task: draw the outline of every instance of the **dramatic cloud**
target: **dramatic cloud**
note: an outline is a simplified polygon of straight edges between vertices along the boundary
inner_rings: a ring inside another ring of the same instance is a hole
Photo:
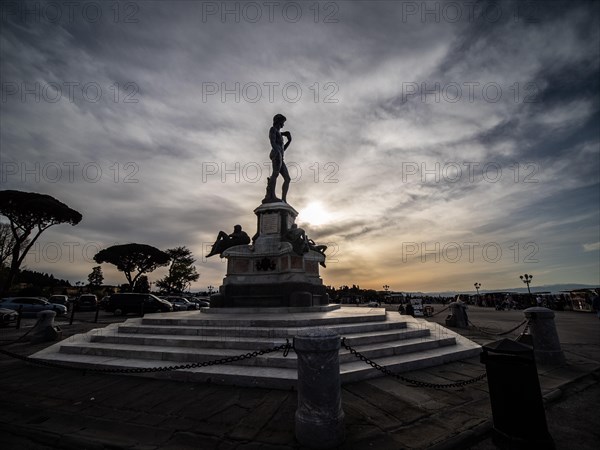
[[[0,64],[2,95],[0,106],[1,188],[49,193],[84,214],[77,227],[57,226],[45,233],[26,266],[75,281],[87,278],[95,251],[115,243],[138,242],[165,248],[185,245],[194,252],[201,278],[194,287],[219,286],[226,270],[223,261],[202,258],[219,230],[230,231],[237,222],[254,235],[256,222],[253,212],[264,195],[269,166],[268,130],[274,113],[286,114],[294,140],[285,156],[293,179],[288,201],[301,213],[298,220],[312,238],[329,246],[329,263],[322,273],[325,284],[427,291],[470,288],[476,280],[489,289],[519,286],[518,274],[535,273],[535,283],[599,283],[600,180],[599,11],[598,2],[414,2],[406,1],[266,2],[137,1],[129,2],[29,2],[1,3]],[[108,282],[121,283],[123,277],[106,266]]]

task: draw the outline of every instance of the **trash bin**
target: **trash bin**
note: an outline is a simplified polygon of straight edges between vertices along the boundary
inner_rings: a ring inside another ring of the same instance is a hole
[[[554,443],[548,431],[541,392],[534,355],[532,348],[509,339],[503,339],[484,346],[481,355],[481,362],[485,364],[486,368],[494,426],[495,438],[503,442],[508,443],[510,448],[535,448],[554,449]]]

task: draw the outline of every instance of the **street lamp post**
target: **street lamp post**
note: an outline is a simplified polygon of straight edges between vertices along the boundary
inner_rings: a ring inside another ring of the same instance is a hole
[[[388,295],[389,285],[383,285],[383,289],[385,290],[385,296],[384,300],[387,304],[389,297]]]
[[[527,286],[528,291],[530,299],[531,302],[532,300],[532,295],[530,289],[530,284],[533,277],[533,275],[529,274],[523,274],[525,275],[521,275],[520,278]]]
[[[212,290],[213,292],[214,288],[212,285],[210,285],[207,287],[209,294],[209,298],[212,294]]]
[[[477,292],[477,299],[476,303],[478,306],[482,306],[482,304],[480,296],[479,290],[481,286],[481,283],[477,282],[473,284]]]

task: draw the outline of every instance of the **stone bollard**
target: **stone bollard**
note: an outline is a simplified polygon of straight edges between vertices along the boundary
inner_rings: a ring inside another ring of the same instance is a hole
[[[525,317],[529,320],[529,330],[532,337],[533,347],[536,361],[540,364],[545,365],[560,365],[565,364],[565,358],[561,348],[554,320],[555,315],[553,311],[547,308],[541,307],[532,307],[524,310]]]
[[[342,409],[339,360],[340,338],[332,329],[313,329],[300,331],[293,342],[298,361],[298,407],[295,414],[296,436],[301,445],[311,448],[325,449],[339,446],[344,441],[345,435],[344,413]]]
[[[468,317],[466,311],[466,305],[461,302],[453,302],[449,304],[450,314],[445,320],[446,326],[454,327],[459,328],[468,328]]]
[[[30,338],[30,343],[36,343],[50,341],[54,341],[62,337],[62,332],[60,328],[54,325],[54,319],[56,315],[56,311],[47,310],[45,311],[41,311],[37,313],[38,321],[31,333]]]

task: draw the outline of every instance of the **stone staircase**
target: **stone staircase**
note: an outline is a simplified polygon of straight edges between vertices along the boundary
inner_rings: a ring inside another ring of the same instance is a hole
[[[330,307],[311,308],[221,309],[147,315],[143,318],[132,318],[121,324],[115,324],[64,340],[35,354],[32,358],[67,363],[84,368],[148,368],[216,360],[284,344],[287,337],[291,341],[300,329],[315,327],[326,327],[336,330],[339,335],[346,338],[346,343],[369,358],[397,372],[404,372],[479,355],[480,346],[435,323],[400,315],[394,312],[388,313],[382,308]],[[297,359],[293,349],[285,358],[281,351],[222,365],[163,372],[151,372],[138,375],[179,380],[287,389],[295,387],[297,376]],[[340,371],[342,384],[383,375],[342,348],[340,352]]]

